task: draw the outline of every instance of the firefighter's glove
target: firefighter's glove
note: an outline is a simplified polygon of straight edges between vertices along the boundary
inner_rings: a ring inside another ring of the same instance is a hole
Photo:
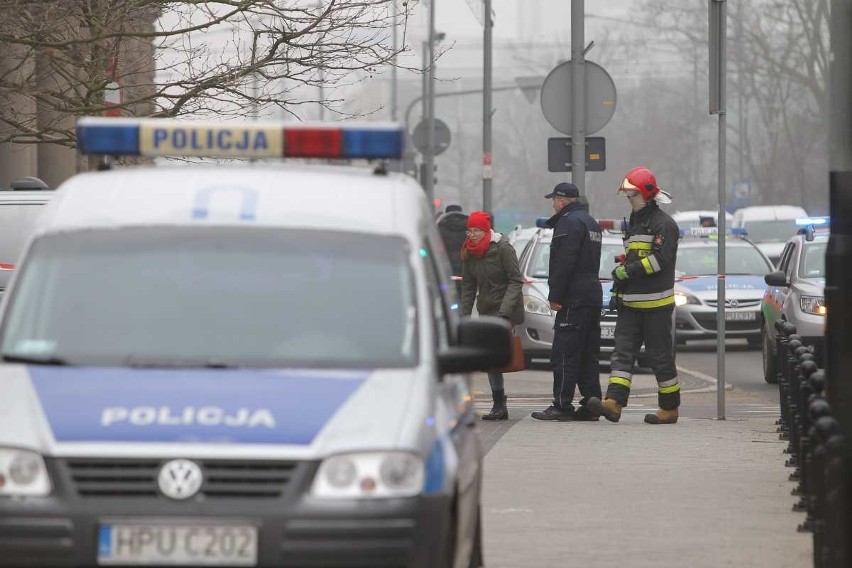
[[[626,268],[622,265],[618,265],[612,272],[613,279],[618,281],[625,280],[629,277]]]

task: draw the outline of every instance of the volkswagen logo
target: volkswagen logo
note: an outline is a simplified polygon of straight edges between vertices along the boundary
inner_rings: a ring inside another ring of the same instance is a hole
[[[158,486],[163,495],[176,500],[184,500],[195,496],[202,486],[203,476],[201,469],[195,462],[184,459],[177,459],[165,463],[160,470],[158,477]]]
[[[725,302],[727,306],[732,308],[736,308],[740,305],[739,304],[738,300],[734,299],[730,299]]]

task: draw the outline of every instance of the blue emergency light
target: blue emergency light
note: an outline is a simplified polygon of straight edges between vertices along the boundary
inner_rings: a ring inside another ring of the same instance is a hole
[[[535,227],[540,228],[549,228],[548,224],[547,223],[549,219],[548,217],[540,217],[536,219]]]
[[[76,125],[77,144],[81,154],[158,157],[168,156],[230,158],[275,158],[288,157],[342,159],[400,159],[404,153],[405,133],[403,127],[393,124],[373,124],[295,125],[288,123],[209,123],[155,119],[91,118],[81,118]]]
[[[813,227],[828,227],[830,223],[830,217],[821,216],[819,217],[811,217],[797,218],[795,221],[796,225],[802,227],[812,226]]]

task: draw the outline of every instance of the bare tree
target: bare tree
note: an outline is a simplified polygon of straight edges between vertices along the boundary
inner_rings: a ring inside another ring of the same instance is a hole
[[[734,135],[728,137],[729,148],[735,155],[733,165],[743,164],[741,175],[757,188],[760,201],[767,203],[797,203],[809,208],[825,206],[827,192],[827,132],[828,0],[745,0],[729,7],[728,125]],[[703,48],[702,64],[706,67],[707,4],[705,0],[645,0],[641,9],[643,27],[656,31],[655,40],[673,44],[684,54]]]
[[[47,142],[74,147],[73,117],[117,112],[126,116],[245,116],[247,111],[269,106],[291,114],[300,103],[322,104],[339,112],[341,100],[333,96],[320,101],[314,94],[321,85],[341,86],[388,65],[394,57],[391,41],[392,25],[405,26],[416,2],[399,2],[401,10],[397,15],[393,0],[224,0],[208,2],[186,1],[104,0],[0,0],[0,142],[31,143]],[[116,82],[121,85],[121,100],[111,100]]]

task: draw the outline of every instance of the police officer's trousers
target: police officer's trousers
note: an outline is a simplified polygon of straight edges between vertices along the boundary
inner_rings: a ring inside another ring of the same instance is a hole
[[[554,329],[554,338],[551,355],[551,361],[554,378],[553,390],[554,404],[557,408],[568,410],[573,408],[572,403],[577,386],[583,399],[579,402],[584,405],[585,399],[592,397],[601,398],[599,370],[600,336],[600,308],[582,307],[569,310],[565,308],[557,313]]]
[[[619,309],[614,340],[615,344],[611,359],[611,372],[606,396],[613,399],[621,405],[626,405],[629,396],[634,364],[644,341],[645,347],[645,356],[655,375],[658,385],[658,399],[660,408],[668,410],[676,409],[680,404],[680,386],[675,365],[672,320],[673,305],[668,307],[645,310],[623,307]]]

